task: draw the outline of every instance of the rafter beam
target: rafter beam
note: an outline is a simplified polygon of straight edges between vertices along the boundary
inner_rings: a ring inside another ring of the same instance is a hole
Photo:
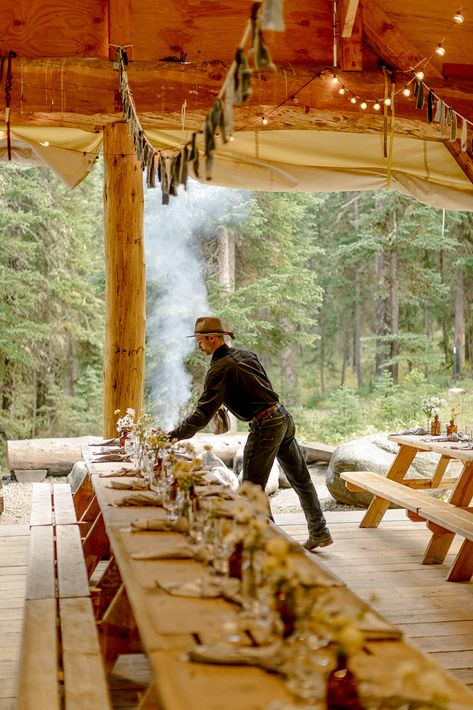
[[[448,140],[444,140],[444,144],[463,172],[472,184],[473,182],[473,161],[471,156],[466,151],[462,151],[458,141],[452,142]]]
[[[359,0],[342,0],[337,5],[337,11],[339,8],[340,28],[342,38],[349,38],[351,37],[359,5]]]
[[[405,35],[397,28],[396,24],[382,8],[377,0],[364,0],[363,11],[363,30],[365,39],[372,50],[391,67],[404,71],[408,71],[422,62],[425,58]],[[431,64],[428,64],[425,70],[430,77],[442,77],[441,73]]]

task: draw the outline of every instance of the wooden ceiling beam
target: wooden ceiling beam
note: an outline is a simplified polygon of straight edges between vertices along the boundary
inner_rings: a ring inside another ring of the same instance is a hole
[[[348,32],[347,27],[346,16],[348,9],[343,6],[339,9],[339,5],[337,2],[337,25],[341,28],[338,37],[338,65],[342,70],[351,71],[361,71],[363,68],[363,36],[362,9],[357,0],[353,2],[345,1],[349,6],[350,13],[349,34],[344,34],[344,32]],[[352,21],[351,14],[353,14]]]
[[[340,33],[342,38],[351,38],[356,18],[359,8],[359,0],[342,0],[337,3],[337,12],[339,13]]]
[[[114,0],[108,3],[108,33],[110,45],[109,46],[109,58],[113,60],[116,50],[116,45],[125,46],[129,60],[133,59],[133,37],[132,30],[133,26],[132,17],[132,0]]]
[[[94,130],[117,120],[121,115],[121,105],[118,87],[118,74],[107,60],[74,59],[64,60],[35,60],[17,59],[14,66],[11,96],[11,122],[62,125],[81,124],[85,129]],[[356,105],[350,104],[349,95],[340,96],[337,86],[328,78],[321,78],[322,67],[295,67],[293,72],[281,70],[275,74],[255,74],[252,100],[249,104],[235,110],[235,115],[240,122],[257,121],[263,113],[268,114],[272,124],[276,119],[281,124],[284,112],[301,127],[305,123],[310,127],[314,112],[324,112],[334,117],[330,122],[333,127],[336,115],[341,123],[346,120],[356,125],[362,125],[365,116],[368,121],[378,118],[371,108],[365,113]],[[174,124],[174,115],[180,116],[183,101],[187,102],[186,116],[189,125],[198,123],[203,120],[220,88],[228,67],[220,62],[197,65],[184,65],[173,62],[131,62],[128,67],[129,80],[138,111],[143,121],[149,116],[152,123],[161,126]],[[383,95],[383,76],[381,72],[336,72],[342,82],[356,95],[373,101]],[[416,110],[414,101],[399,94],[396,100],[396,130],[399,121],[407,120],[420,126],[419,132],[435,135],[436,125],[428,127],[425,112]],[[442,92],[442,97],[462,115],[471,115],[473,111],[473,95],[456,89]],[[4,96],[0,93],[0,122],[4,115]],[[295,110],[288,112],[290,106]],[[431,84],[435,88],[435,79]]]
[[[473,161],[471,156],[466,151],[462,151],[458,140],[454,142],[448,140],[444,140],[444,144],[463,172],[472,184],[473,182]]]
[[[402,71],[409,71],[423,61],[425,58],[412,43],[398,28],[396,24],[382,8],[377,0],[364,0],[363,9],[363,31],[365,40],[376,55],[392,68],[396,68]],[[425,67],[425,73],[430,77],[442,77],[441,73],[430,63]]]

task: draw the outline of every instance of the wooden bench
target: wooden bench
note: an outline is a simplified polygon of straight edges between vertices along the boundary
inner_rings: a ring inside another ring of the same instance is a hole
[[[101,654],[82,547],[81,536],[75,513],[70,487],[66,484],[51,485],[46,482],[33,484],[30,546],[17,699],[17,709],[22,710],[55,710],[64,707],[68,710],[81,710],[86,709],[106,710],[111,707]]]
[[[405,509],[410,519],[416,521],[425,521],[433,534],[422,561],[423,564],[439,564],[443,562],[455,533],[464,538],[462,546],[455,559],[447,577],[448,581],[469,581],[473,575],[473,513],[469,508],[463,509],[449,503],[427,495],[404,484],[384,477],[376,473],[366,471],[340,472],[340,477],[345,481],[348,489],[352,491],[366,490],[386,503],[385,511],[391,502]],[[377,527],[383,514],[377,513],[375,517],[370,517],[369,510],[360,523],[360,527]]]

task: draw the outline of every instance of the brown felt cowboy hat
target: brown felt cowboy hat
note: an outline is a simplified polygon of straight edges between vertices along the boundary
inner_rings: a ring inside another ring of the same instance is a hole
[[[228,324],[223,321],[220,318],[207,316],[197,318],[193,335],[186,337],[194,337],[198,335],[229,335],[233,340],[234,336],[233,333],[229,328]]]

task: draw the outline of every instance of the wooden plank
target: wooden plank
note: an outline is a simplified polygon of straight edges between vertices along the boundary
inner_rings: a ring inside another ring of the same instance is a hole
[[[59,595],[62,598],[73,597],[89,597],[90,593],[88,579],[79,528],[77,524],[75,525],[60,525],[56,526],[57,572]]]
[[[55,525],[76,524],[77,522],[76,514],[70,485],[66,483],[55,483],[53,486],[53,497],[54,515]]]
[[[60,706],[57,672],[58,647],[56,625],[56,599],[38,599],[26,601],[21,662],[19,672],[17,710],[59,710]]]
[[[53,530],[52,526],[39,525],[31,528],[29,563],[27,576],[26,595],[26,600],[54,598],[56,593],[55,586],[55,566],[54,547]]]
[[[66,710],[106,710],[111,707],[100,651],[98,635],[91,600],[86,598],[60,599],[59,606],[62,640],[65,696]]]
[[[43,483],[33,483],[32,490],[31,515],[30,520],[30,526],[43,525],[50,525],[53,523],[52,510],[52,506],[51,487],[48,481]]]

